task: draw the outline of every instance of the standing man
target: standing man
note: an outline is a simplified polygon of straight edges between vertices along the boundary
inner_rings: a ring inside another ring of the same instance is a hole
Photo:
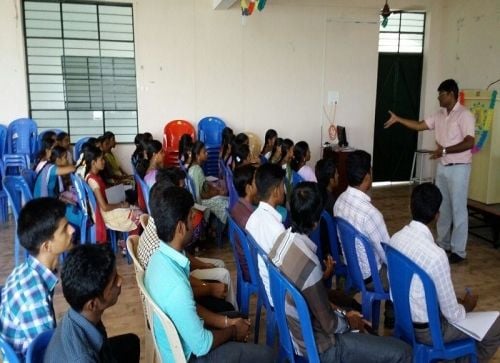
[[[452,79],[447,79],[438,86],[438,98],[441,109],[437,112],[421,121],[408,120],[398,116],[389,110],[391,117],[384,125],[386,129],[397,122],[410,129],[418,131],[435,129],[435,133],[437,148],[433,151],[431,159],[441,159],[437,166],[436,179],[436,184],[440,190],[443,198],[437,223],[437,244],[451,254],[448,261],[453,264],[464,261],[466,257],[466,246],[468,235],[467,193],[468,189],[472,158],[471,149],[474,145],[475,119],[471,112],[458,102],[458,84]]]

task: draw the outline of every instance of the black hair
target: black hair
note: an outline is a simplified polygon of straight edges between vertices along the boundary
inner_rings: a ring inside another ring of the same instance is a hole
[[[434,218],[438,212],[442,201],[442,195],[438,187],[431,183],[424,183],[415,187],[411,196],[411,211],[413,220],[415,220],[424,224],[429,224]]]
[[[65,139],[63,138],[69,137],[69,134],[66,132],[62,131],[57,134],[56,139],[58,141],[62,141]]]
[[[286,156],[291,148],[293,148],[294,144],[292,140],[287,138],[285,139],[284,139],[281,145],[281,156],[278,162],[278,164],[281,164],[283,160]]]
[[[51,151],[51,154],[49,162],[53,164],[54,162],[55,164],[56,159],[66,154],[67,154],[67,150],[64,147],[57,145],[53,147]]]
[[[202,149],[205,148],[205,144],[202,142],[198,140],[193,143],[191,153],[192,162],[191,165],[198,162],[198,156]]]
[[[58,227],[60,220],[65,217],[66,208],[65,203],[55,198],[44,197],[31,200],[21,210],[17,223],[17,233],[19,237],[20,244],[32,255],[38,255],[41,244],[46,241],[51,239]]]
[[[281,169],[283,168],[277,164],[267,163],[260,166],[257,170],[255,175],[255,179],[257,190],[260,200],[264,201],[268,200],[274,188],[278,187],[283,181],[285,176],[285,170]]]
[[[249,145],[245,144],[238,144],[240,145],[235,145],[232,151],[233,160],[235,164],[235,168],[236,168],[242,165],[248,158],[250,154],[250,150]]]
[[[154,140],[146,141],[145,145],[145,149],[148,160],[150,161],[154,154],[155,154],[161,151],[162,149],[162,144],[160,141],[156,140],[152,139]]]
[[[355,187],[360,186],[367,173],[370,173],[371,167],[372,158],[370,154],[363,150],[357,150],[350,153],[347,157],[347,181],[351,187]]]
[[[235,137],[232,129],[228,127],[225,127],[222,131],[222,145],[221,150],[222,148],[221,154],[223,158],[225,157]],[[227,161],[227,157],[226,159],[223,161]]]
[[[115,134],[114,133],[110,131],[106,131],[102,136],[102,140],[112,140],[110,139],[115,138]]]
[[[44,132],[42,138],[42,143],[47,140],[54,140],[54,142],[57,138],[57,135],[55,131],[51,130],[48,130]]]
[[[193,139],[190,134],[183,134],[180,139],[179,141],[179,145],[178,149],[179,153],[179,158],[182,158],[185,163],[189,158],[189,153],[193,150],[191,150],[193,146]]]
[[[243,133],[238,133],[234,139],[234,142],[233,142],[235,145],[248,143],[249,142],[249,138],[247,134]]]
[[[319,220],[323,209],[323,205],[322,194],[317,183],[313,182],[301,182],[296,185],[292,191],[290,203],[290,212],[292,227],[292,231],[298,233],[307,235],[312,231]]]
[[[236,190],[238,194],[242,198],[246,196],[246,186],[252,184],[254,177],[255,173],[257,169],[254,165],[249,164],[238,167],[234,170],[233,177],[233,182]]]
[[[326,188],[329,184],[331,179],[335,177],[336,171],[335,161],[331,158],[325,158],[317,161],[315,168],[315,173],[318,183],[321,187]]]
[[[80,162],[76,165],[76,169],[77,168],[85,164],[85,155],[89,149],[94,148],[96,148],[95,143],[90,142],[90,138],[88,141],[82,144],[79,157],[83,154],[83,158],[81,158]],[[95,140],[97,139],[93,138],[91,138]]]
[[[458,85],[456,81],[452,79],[447,79],[440,84],[438,88],[438,92],[452,92],[454,96],[455,100],[457,100],[459,95],[459,90]]]
[[[112,278],[115,267],[115,256],[108,244],[84,244],[75,247],[70,251],[65,259],[62,269],[61,276],[63,295],[71,307],[77,312],[81,312],[85,304],[92,299],[102,297],[106,287]]]
[[[158,236],[161,240],[167,243],[171,241],[174,237],[177,225],[180,222],[188,223],[188,218],[190,211],[194,204],[193,196],[186,189],[176,186],[166,187],[164,183],[156,183],[151,190],[150,208],[152,216],[155,222]]]
[[[149,132],[144,132],[144,135],[143,133],[146,142],[147,141],[154,139],[153,138],[153,137],[151,133]]]
[[[98,139],[94,137],[91,137],[85,142],[91,144],[93,146],[97,146]]]
[[[303,141],[299,141],[294,145],[293,152],[293,157],[290,164],[292,169],[297,172],[300,168],[301,164],[304,160],[306,156],[309,149],[307,142]]]
[[[100,149],[96,147],[90,147],[86,152],[84,155],[85,165],[85,175],[86,175],[90,172],[91,166],[93,161],[97,160],[99,157],[103,155],[103,151]]]
[[[144,152],[146,145],[148,141],[145,134],[139,133],[134,137],[134,143],[136,147],[131,157],[131,161],[134,168],[142,178],[147,170],[148,163],[144,156]]]
[[[277,133],[274,129],[268,129],[265,134],[264,140],[264,144],[261,153],[262,155],[264,152],[264,150],[267,145],[268,141],[274,138],[277,138],[278,134]],[[273,150],[272,148],[271,154],[273,154],[275,150],[276,146],[276,142],[274,146],[273,144]]]
[[[155,181],[158,183],[169,182],[171,185],[180,186],[180,181],[186,178],[186,173],[182,170],[176,167],[165,167],[157,169],[157,172]]]
[[[38,163],[40,161],[46,156],[46,152],[48,149],[52,149],[55,144],[55,143],[54,139],[50,138],[45,139],[44,137],[42,140],[41,147],[36,158],[35,165],[35,167]]]

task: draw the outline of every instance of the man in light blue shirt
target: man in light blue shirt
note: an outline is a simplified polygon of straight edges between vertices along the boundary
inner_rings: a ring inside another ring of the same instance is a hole
[[[149,202],[152,216],[156,222],[157,232],[161,242],[160,247],[151,258],[145,276],[145,285],[151,296],[158,306],[166,313],[173,322],[180,337],[186,359],[190,362],[256,362],[262,363],[275,361],[272,350],[267,347],[250,344],[244,344],[248,339],[250,331],[250,321],[240,318],[233,319],[226,316],[213,313],[200,306],[196,306],[189,280],[190,265],[188,260],[182,252],[185,246],[191,239],[192,230],[191,221],[191,209],[194,204],[191,194],[185,189],[174,186],[154,186],[163,190],[154,192],[161,196]],[[161,325],[159,319],[155,317],[154,332],[163,361],[174,361],[166,334]]]

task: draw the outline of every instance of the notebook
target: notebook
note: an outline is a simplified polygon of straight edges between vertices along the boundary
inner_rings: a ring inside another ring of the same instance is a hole
[[[106,197],[109,204],[116,204],[122,202],[126,200],[125,189],[124,185],[122,184],[117,184],[117,185],[110,187],[105,190]]]
[[[452,323],[455,327],[471,337],[478,341],[482,341],[482,340],[497,318],[500,313],[497,311],[490,311],[486,312],[471,312],[467,313],[465,319],[455,323]]]

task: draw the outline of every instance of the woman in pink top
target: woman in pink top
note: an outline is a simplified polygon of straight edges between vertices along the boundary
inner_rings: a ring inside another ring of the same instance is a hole
[[[147,156],[147,160],[149,161],[149,165],[144,176],[144,180],[149,189],[156,183],[156,178],[157,170],[164,165],[164,153],[161,142],[157,140],[153,140],[146,143],[145,151]]]
[[[293,151],[293,157],[291,161],[291,166],[294,171],[298,173],[300,177],[306,181],[317,182],[317,179],[314,170],[310,167],[306,165],[306,162],[310,160],[311,156],[308,144],[304,141],[300,141],[295,144]]]

